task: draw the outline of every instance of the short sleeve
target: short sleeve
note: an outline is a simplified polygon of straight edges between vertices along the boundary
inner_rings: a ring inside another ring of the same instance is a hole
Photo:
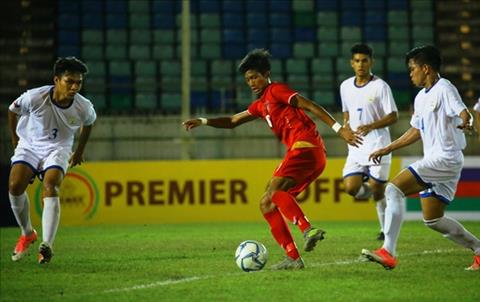
[[[446,112],[448,116],[452,117],[457,116],[464,110],[466,109],[466,105],[463,102],[459,94],[457,89],[454,87],[449,88],[451,89],[446,90],[444,94],[441,95],[444,99]]]
[[[385,114],[389,114],[393,112],[397,112],[398,110],[391,90],[389,86],[385,83],[384,84],[381,93],[382,93],[381,97],[383,110],[384,110]]]
[[[342,107],[342,112],[347,112],[349,111],[348,108],[346,101],[346,98],[344,90],[345,90],[345,82],[343,82],[340,87],[340,95]]]
[[[414,112],[411,118],[410,123],[411,126],[417,129],[421,129],[421,119],[419,115]]]
[[[271,94],[277,102],[283,103],[286,104],[290,104],[290,101],[292,97],[298,94],[298,92],[292,89],[287,85],[285,84],[278,83],[273,86],[271,90]]]
[[[480,113],[480,97],[479,99],[475,105],[474,104],[473,110]]]
[[[262,117],[260,105],[261,105],[261,102],[258,100],[251,103],[247,110],[252,116],[261,117]]]
[[[84,123],[84,125],[89,126],[93,124],[95,122],[96,118],[96,113],[93,107],[94,106],[90,104],[87,108],[87,112],[86,117]]]
[[[30,110],[31,104],[31,100],[30,96],[28,92],[23,93],[23,94],[10,104],[9,109],[10,111],[15,113],[19,115],[27,114]]]

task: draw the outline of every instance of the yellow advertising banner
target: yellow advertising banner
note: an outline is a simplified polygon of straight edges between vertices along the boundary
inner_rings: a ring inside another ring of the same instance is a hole
[[[69,170],[60,189],[61,211],[61,225],[117,224],[129,223],[136,224],[231,221],[259,221],[263,219],[259,209],[259,201],[280,159],[270,160],[219,160],[197,161],[152,161],[130,162],[101,162],[87,163]],[[356,200],[344,192],[342,180],[342,170],[345,159],[328,159],[327,166],[322,175],[297,198],[309,220],[376,220],[374,201]],[[42,204],[42,193],[41,182],[37,181],[27,189],[34,208],[32,217],[33,223],[39,224],[41,220]],[[400,160],[393,159],[391,175],[395,175],[400,170]]]

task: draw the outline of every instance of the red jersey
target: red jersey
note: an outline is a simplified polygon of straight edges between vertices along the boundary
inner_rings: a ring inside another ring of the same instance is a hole
[[[251,115],[265,119],[265,120],[275,135],[290,149],[295,142],[300,141],[306,141],[323,148],[323,143],[317,130],[316,125],[312,120],[302,109],[294,107],[290,104],[290,100],[299,93],[293,90],[285,84],[281,83],[272,83],[266,87],[260,98],[256,100],[248,107],[248,111]]]

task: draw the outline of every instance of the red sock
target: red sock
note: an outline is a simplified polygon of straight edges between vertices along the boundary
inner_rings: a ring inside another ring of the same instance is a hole
[[[281,213],[276,209],[271,212],[263,214],[270,226],[271,232],[274,238],[277,242],[286,252],[287,256],[288,256],[294,259],[299,259],[299,253],[295,244],[293,238],[287,225]]]
[[[272,197],[272,201],[280,210],[283,215],[290,221],[298,226],[302,233],[307,229],[311,227],[311,225],[298,204],[295,198],[290,194],[284,191],[276,191]]]

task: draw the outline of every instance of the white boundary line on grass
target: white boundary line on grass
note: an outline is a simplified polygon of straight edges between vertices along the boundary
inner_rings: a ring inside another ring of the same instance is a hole
[[[115,288],[102,291],[101,293],[109,293],[126,292],[143,289],[166,286],[177,284],[186,283],[217,277],[223,277],[227,276],[242,275],[246,273],[240,272],[238,273],[232,273],[230,274],[216,275],[196,276],[183,278],[173,279],[168,279],[163,281],[159,281],[145,284],[141,284],[128,287],[119,288]],[[421,252],[400,254],[400,256],[405,257],[422,255],[431,254],[436,254],[449,253],[457,251],[461,251],[463,249],[455,249],[447,249],[425,250]],[[308,265],[308,267],[318,267],[336,265],[349,265],[359,263],[364,263],[365,261],[360,259],[352,260],[339,261],[323,263],[313,263]]]

